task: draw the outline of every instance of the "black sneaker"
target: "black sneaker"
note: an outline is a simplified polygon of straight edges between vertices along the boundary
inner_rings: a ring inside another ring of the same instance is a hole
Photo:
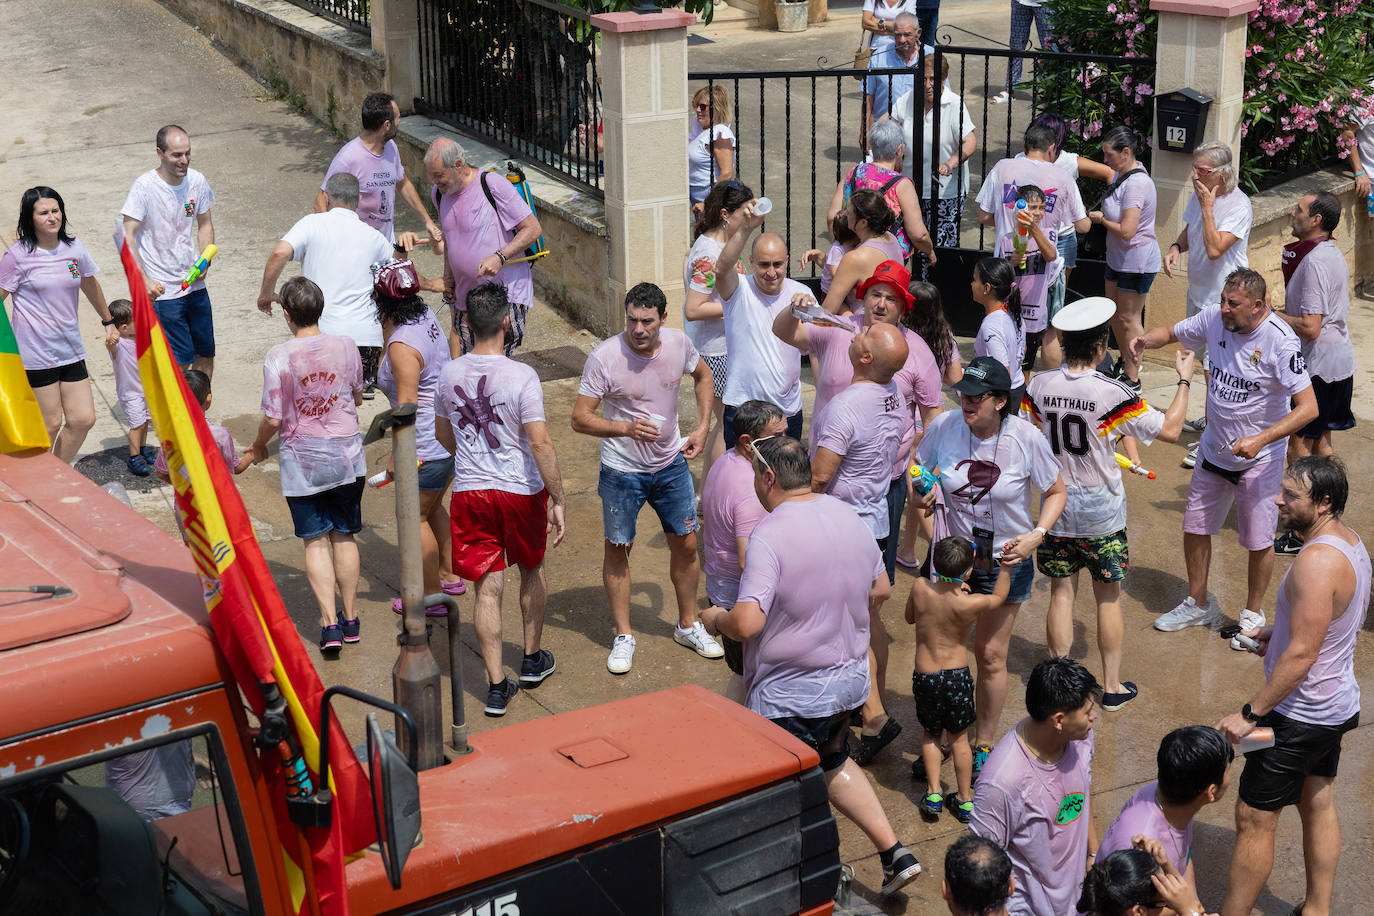
[[[500,717],[505,715],[507,706],[510,701],[519,691],[519,687],[511,678],[506,678],[501,684],[489,687],[484,713],[490,717]]]
[[[850,756],[860,767],[866,767],[878,753],[894,740],[902,732],[902,725],[890,715],[877,735],[860,735],[858,743],[851,748]]]
[[[1121,682],[1127,691],[1121,693],[1109,692],[1103,693],[1100,705],[1104,711],[1115,711],[1120,709],[1139,695],[1139,689],[1135,683],[1127,681]]]
[[[541,649],[532,657],[525,657],[522,662],[519,682],[520,686],[529,689],[536,688],[557,669],[553,654],[545,649]]]
[[[150,445],[146,445],[140,448],[140,453],[148,463],[155,464],[159,454],[159,448]]]
[[[886,896],[894,893],[903,887],[915,880],[922,871],[922,867],[916,857],[903,846],[899,844],[895,851],[890,865],[883,866],[883,883],[881,889],[881,893]]]
[[[1303,539],[1291,530],[1274,539],[1274,550],[1275,554],[1292,556],[1297,555],[1304,545]]]

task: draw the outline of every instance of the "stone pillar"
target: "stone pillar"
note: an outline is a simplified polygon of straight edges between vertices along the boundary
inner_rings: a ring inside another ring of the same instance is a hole
[[[1155,90],[1156,95],[1187,87],[1213,98],[1200,142],[1222,140],[1231,146],[1234,158],[1239,161],[1240,135],[1248,14],[1258,7],[1257,0],[1151,0],[1150,9],[1158,13]],[[1182,228],[1182,212],[1192,194],[1191,179],[1192,154],[1162,151],[1156,143],[1151,172],[1157,189],[1156,233],[1162,250],[1173,244]],[[1186,271],[1176,271],[1172,281],[1161,272],[1152,289],[1147,327],[1176,322],[1184,317],[1186,302]]]
[[[668,324],[682,326],[683,261],[689,248],[689,204],[686,147],[689,112],[686,29],[696,18],[682,11],[666,9],[654,14],[610,13],[591,16],[591,23],[601,30],[598,71],[602,81],[605,174],[603,184],[607,230],[610,241],[607,316],[607,325],[614,332],[623,328],[623,300],[628,287],[647,280],[663,288],[668,300]]]
[[[381,0],[370,5],[372,49],[383,56],[386,62],[384,89],[394,96],[403,115],[413,111],[414,100],[420,93],[420,72],[418,6],[417,0]]]

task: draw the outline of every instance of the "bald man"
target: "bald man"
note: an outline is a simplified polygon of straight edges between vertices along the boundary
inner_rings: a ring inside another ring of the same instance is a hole
[[[734,448],[733,419],[738,406],[749,400],[761,400],[781,407],[787,418],[787,435],[800,440],[803,420],[800,384],[800,350],[778,339],[771,330],[777,314],[788,309],[794,296],[806,293],[806,287],[787,277],[788,253],[783,239],[775,233],[762,233],[755,239],[750,256],[751,272],[741,279],[735,268],[754,230],[762,224],[763,216],[755,213],[752,201],[743,206],[716,264],[716,288],[723,305],[727,344],[732,363],[723,400],[725,405],[723,428],[727,448]]]

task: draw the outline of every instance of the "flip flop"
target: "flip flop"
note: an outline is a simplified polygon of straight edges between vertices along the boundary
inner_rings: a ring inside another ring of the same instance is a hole
[[[460,596],[466,593],[466,584],[460,579],[450,582],[442,583],[441,588],[444,594],[452,596]]]
[[[895,558],[896,564],[904,568],[911,569],[918,569],[921,565],[921,561],[910,561],[897,554]]]

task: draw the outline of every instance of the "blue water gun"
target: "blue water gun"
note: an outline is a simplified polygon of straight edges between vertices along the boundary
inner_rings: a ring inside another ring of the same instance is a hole
[[[918,464],[912,464],[908,471],[915,489],[917,493],[923,496],[931,492],[939,482],[939,477],[931,471]]]

